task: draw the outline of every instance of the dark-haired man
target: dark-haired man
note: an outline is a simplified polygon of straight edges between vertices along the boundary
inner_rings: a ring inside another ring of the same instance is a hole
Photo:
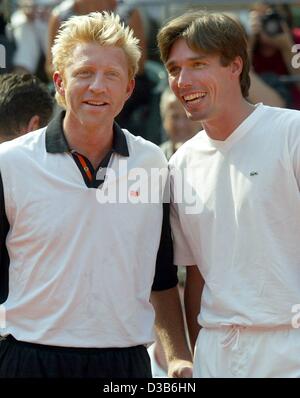
[[[0,142],[6,141],[17,137],[28,132],[36,130],[47,125],[52,114],[54,101],[47,87],[35,76],[28,74],[19,75],[11,73],[0,75]]]
[[[250,103],[246,100],[250,83],[246,38],[239,24],[227,15],[216,13],[194,12],[185,14],[171,21],[161,29],[158,38],[162,59],[168,71],[170,86],[183,105],[189,118],[203,122],[203,130],[180,147],[170,161],[173,199],[171,218],[175,248],[175,264],[187,265],[186,298],[186,309],[192,344],[195,345],[194,377],[300,377],[300,333],[293,326],[293,312],[299,300],[300,275],[299,270],[300,248],[300,112]],[[180,192],[185,200],[180,200]]]

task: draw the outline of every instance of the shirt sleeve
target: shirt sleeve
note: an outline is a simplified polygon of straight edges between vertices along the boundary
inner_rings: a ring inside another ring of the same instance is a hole
[[[9,258],[8,253],[6,245],[6,239],[9,229],[9,223],[6,214],[5,209],[4,194],[3,183],[2,178],[0,173],[0,304],[6,301],[8,294],[8,280]]]
[[[171,224],[173,240],[174,250],[174,263],[178,266],[184,266],[195,265],[196,263],[189,244],[185,235],[182,229],[180,218],[178,212],[178,205],[175,203],[171,203]]]
[[[171,234],[170,221],[170,207],[169,203],[163,203],[163,220],[161,236],[160,244],[157,257],[155,274],[154,281],[152,286],[152,290],[155,291],[167,290],[176,286],[178,282],[177,273],[177,267],[173,263],[173,247]]]

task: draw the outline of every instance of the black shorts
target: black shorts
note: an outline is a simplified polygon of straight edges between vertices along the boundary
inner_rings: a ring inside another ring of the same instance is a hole
[[[147,350],[143,345],[125,348],[75,348],[52,346],[16,341],[12,336],[8,337],[0,341],[0,378],[152,378],[150,361]]]

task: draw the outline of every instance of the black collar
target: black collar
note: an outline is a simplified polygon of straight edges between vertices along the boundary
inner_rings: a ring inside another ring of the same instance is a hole
[[[63,128],[63,120],[65,115],[65,111],[61,111],[54,119],[52,119],[46,129],[46,151],[50,153],[58,153],[71,152],[71,148],[69,146],[64,133]],[[118,124],[114,121],[113,130],[113,143],[112,152],[115,152],[123,156],[129,156],[129,152],[126,137],[124,133]]]

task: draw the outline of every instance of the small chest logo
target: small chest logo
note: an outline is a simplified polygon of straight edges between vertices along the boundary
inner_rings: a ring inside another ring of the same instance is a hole
[[[139,191],[135,191],[131,190],[130,192],[130,196],[133,197],[139,197],[140,193]]]
[[[258,174],[258,172],[257,171],[253,171],[248,174],[251,176],[257,176]]]

